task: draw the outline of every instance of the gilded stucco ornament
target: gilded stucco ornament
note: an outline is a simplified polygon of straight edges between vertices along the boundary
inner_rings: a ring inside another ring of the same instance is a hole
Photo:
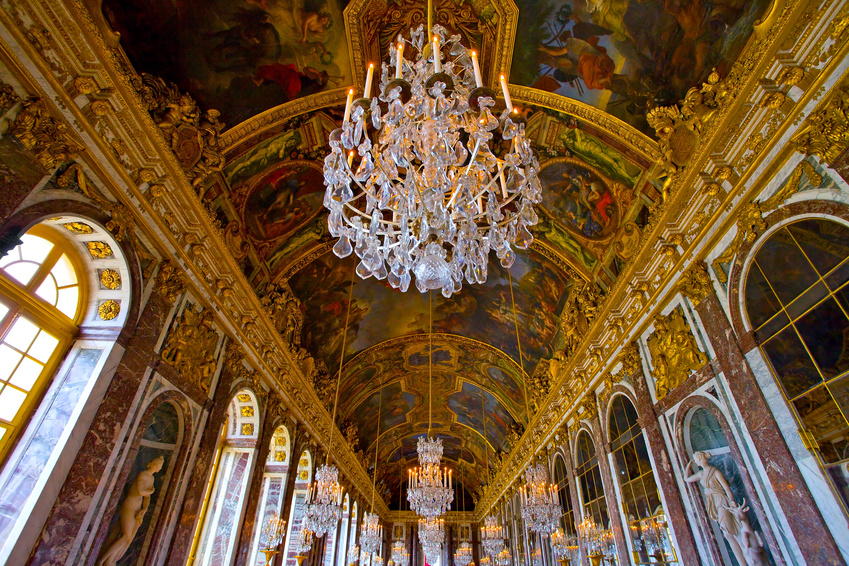
[[[80,165],[75,163],[57,178],[57,184],[62,188],[70,188],[74,181],[84,195],[90,199],[105,212],[110,215],[110,219],[106,222],[106,227],[114,236],[117,241],[124,241],[130,239],[134,230],[134,220],[129,208],[118,202],[109,201],[90,185],[84,171]]]
[[[100,304],[98,308],[98,314],[100,319],[106,321],[116,319],[120,312],[120,302],[110,299]]]
[[[0,81],[0,113],[4,113],[7,111],[18,102],[21,100],[12,86],[4,82]]]
[[[100,281],[103,288],[111,290],[120,289],[122,283],[120,273],[113,269],[105,269],[100,274]]]
[[[714,291],[712,283],[704,262],[699,261],[695,263],[687,270],[683,274],[679,282],[678,287],[680,292],[693,302],[696,306]]]
[[[86,243],[87,249],[93,259],[105,259],[113,256],[113,251],[107,242],[91,241]]]
[[[296,349],[300,346],[304,317],[300,301],[294,294],[286,281],[281,283],[268,285],[260,297],[260,301],[267,314],[271,319],[274,326],[285,342]]]
[[[244,364],[245,352],[242,346],[237,342],[230,339],[225,350],[224,368],[233,376],[239,376],[245,369]]]
[[[622,365],[622,370],[625,375],[629,377],[633,375],[642,368],[640,351],[637,343],[632,341],[623,347],[619,356],[619,360]]]
[[[51,117],[43,100],[36,98],[31,98],[23,103],[23,108],[17,116],[9,129],[10,133],[18,139],[26,149],[33,153],[37,159],[45,168],[50,169],[76,158],[83,147],[71,138],[66,124]]]
[[[581,405],[583,412],[581,415],[581,419],[591,421],[595,419],[598,415],[598,404],[595,392],[589,392],[582,400]]]
[[[225,162],[220,142],[220,135],[225,125],[219,121],[220,112],[213,109],[202,112],[192,97],[181,93],[174,84],[168,84],[162,79],[143,72],[139,93],[147,109],[192,185],[197,189],[209,175],[222,170]]]
[[[695,371],[707,364],[707,358],[704,353],[700,351],[688,323],[679,309],[675,309],[668,315],[658,315],[655,320],[655,330],[649,338],[647,343],[654,368],[652,374],[655,380],[656,398],[660,400],[686,380],[691,371]]]
[[[564,338],[564,345],[563,350],[565,358],[569,358],[576,350],[582,341],[596,316],[601,303],[602,293],[599,287],[594,284],[576,282],[564,306],[560,320],[560,328]]]
[[[797,151],[807,156],[816,155],[825,163],[832,163],[849,145],[849,119],[847,115],[849,111],[849,86],[845,85],[835,89],[822,106],[806,118],[802,131],[791,139],[791,143]]]
[[[70,232],[77,235],[85,235],[94,233],[93,228],[89,225],[82,222],[69,222],[63,224],[63,227]]]
[[[157,274],[155,288],[158,293],[170,303],[173,303],[186,289],[186,282],[182,272],[169,261],[167,260],[161,263],[159,270]]]
[[[192,383],[204,391],[208,393],[216,365],[215,352],[219,337],[213,328],[214,316],[210,309],[196,310],[189,305],[184,310],[182,315],[170,333],[161,355],[162,360],[172,366]]]

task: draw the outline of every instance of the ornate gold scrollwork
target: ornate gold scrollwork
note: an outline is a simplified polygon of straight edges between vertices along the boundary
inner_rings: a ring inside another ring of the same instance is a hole
[[[623,347],[620,353],[619,360],[622,365],[622,370],[625,375],[629,377],[641,369],[641,357],[639,349],[636,343],[632,341]]]
[[[849,88],[845,85],[836,88],[820,108],[805,119],[805,125],[801,131],[791,139],[791,143],[797,151],[807,156],[818,155],[825,163],[832,163],[849,145],[849,119],[847,115],[849,111]]]
[[[660,400],[686,380],[690,373],[703,367],[707,362],[707,357],[698,347],[689,325],[678,307],[666,316],[658,315],[655,320],[655,331],[649,338],[647,342],[654,369],[652,374],[655,380],[656,398]]]
[[[33,153],[39,162],[47,169],[51,169],[65,162],[75,159],[83,147],[71,138],[66,124],[51,117],[43,100],[39,98],[31,98],[23,103],[23,108],[17,116],[10,128],[10,133],[18,139],[26,149]]]
[[[117,318],[120,312],[120,302],[110,299],[100,304],[98,308],[98,315],[101,320],[108,321]]]
[[[174,328],[169,333],[166,345],[163,349],[161,355],[162,360],[172,366],[191,382],[201,388],[204,392],[208,392],[216,366],[215,351],[219,338],[213,327],[214,316],[210,309],[196,310],[187,306]]]
[[[174,302],[180,294],[186,290],[186,282],[180,270],[174,266],[171,262],[166,260],[162,262],[156,278],[155,290],[170,303]]]
[[[693,264],[689,269],[684,272],[682,277],[679,281],[678,287],[680,292],[693,302],[697,306],[700,302],[714,291],[712,283],[704,262],[699,261]]]
[[[121,276],[118,271],[111,269],[105,269],[100,274],[100,281],[102,286],[106,289],[113,290],[120,289],[122,284]]]
[[[304,317],[300,302],[286,282],[268,285],[260,297],[260,301],[278,332],[287,344],[296,350],[300,345]]]
[[[57,184],[63,188],[68,188],[74,180],[84,195],[93,201],[105,212],[110,215],[110,220],[106,222],[106,227],[115,237],[119,241],[124,241],[130,239],[134,230],[134,220],[129,208],[120,203],[107,200],[90,186],[84,171],[80,165],[76,163],[71,166],[57,178]]]

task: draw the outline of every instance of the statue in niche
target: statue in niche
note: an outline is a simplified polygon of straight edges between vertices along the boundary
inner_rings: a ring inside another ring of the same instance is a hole
[[[685,470],[685,481],[689,483],[699,483],[702,487],[706,510],[711,520],[717,522],[739,565],[756,566],[765,566],[767,563],[762,541],[759,535],[755,533],[745,514],[748,509],[744,502],[736,505],[729,483],[720,470],[708,463],[711,454],[699,451],[694,453]],[[691,473],[694,464],[702,469]]]
[[[146,469],[138,474],[131,485],[127,494],[118,511],[119,519],[107,539],[113,541],[100,556],[96,566],[115,566],[127,551],[142,523],[150,503],[150,497],[154,492],[154,474],[160,472],[164,464],[163,456],[158,456],[149,463]]]
[[[700,369],[707,363],[707,358],[704,353],[700,351],[688,323],[680,311],[676,309],[666,316],[658,315],[655,321],[655,331],[649,338],[647,342],[654,367],[653,375],[656,385],[656,395],[659,401],[686,380],[690,372]]]

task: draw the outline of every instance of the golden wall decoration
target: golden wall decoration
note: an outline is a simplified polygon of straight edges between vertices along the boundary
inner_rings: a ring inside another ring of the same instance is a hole
[[[251,404],[246,406],[242,406],[240,411],[242,416],[245,417],[253,417],[255,413],[254,412],[254,408]]]
[[[118,271],[111,269],[106,269],[100,272],[100,281],[102,286],[106,289],[113,290],[120,289],[122,284],[120,273]]]
[[[4,113],[17,103],[20,99],[12,86],[4,82],[0,81],[0,112]]]
[[[215,352],[219,336],[212,327],[214,316],[210,310],[197,311],[187,305],[176,325],[169,334],[166,344],[161,353],[162,360],[171,365],[193,383],[204,391],[208,393],[216,365]]]
[[[93,259],[105,259],[113,256],[113,251],[108,243],[99,241],[86,242],[86,246],[90,254]]]
[[[825,163],[832,163],[849,145],[849,86],[843,85],[835,90],[821,106],[805,120],[805,125],[800,133],[792,138],[791,143],[797,151],[809,156],[817,154]]]
[[[679,291],[696,305],[697,305],[714,291],[712,283],[704,262],[699,261],[695,263],[687,270],[683,274],[678,284]]]
[[[254,433],[254,424],[250,423],[244,423],[243,425],[242,423],[240,434],[243,436],[252,436]]]
[[[100,319],[106,321],[116,319],[120,312],[120,302],[110,299],[100,304],[98,308],[98,314]]]
[[[666,316],[658,315],[655,320],[655,330],[649,338],[647,343],[654,368],[652,374],[655,380],[656,398],[660,400],[686,380],[691,371],[697,371],[707,363],[707,358],[697,345],[688,323],[684,317],[679,307]]]
[[[166,299],[169,303],[173,303],[186,289],[186,283],[182,274],[171,262],[166,260],[161,264],[157,274],[155,288],[160,295]]]
[[[106,222],[105,226],[115,237],[119,242],[127,240],[132,236],[134,228],[134,220],[130,209],[119,202],[114,202],[105,198],[91,186],[81,166],[75,163],[70,166],[64,173],[57,178],[57,184],[63,188],[68,188],[74,181],[81,191],[105,212],[110,215],[110,219]]]
[[[33,153],[39,162],[47,169],[51,169],[76,158],[83,147],[70,137],[67,125],[51,117],[43,100],[35,97],[24,102],[24,106],[13,122],[9,130],[23,145],[26,149]]]
[[[83,235],[92,234],[94,231],[92,227],[82,222],[71,222],[62,224],[65,229],[74,234]]]
[[[641,357],[639,348],[635,342],[630,342],[621,350],[619,360],[621,363],[624,374],[629,377],[641,369]]]
[[[252,401],[252,399],[250,395],[245,393],[241,393],[237,395],[237,398],[239,402],[247,403]]]

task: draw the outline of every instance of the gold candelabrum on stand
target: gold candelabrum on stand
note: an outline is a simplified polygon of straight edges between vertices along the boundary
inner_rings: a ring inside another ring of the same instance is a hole
[[[260,550],[265,556],[267,566],[271,566],[273,560],[275,555],[280,552],[278,548],[285,536],[286,528],[286,521],[280,517],[276,511],[266,521],[263,527],[262,538],[265,542],[265,546]]]
[[[586,553],[590,561],[591,566],[600,566],[606,557],[604,551],[605,547],[606,533],[596,524],[592,518],[588,517],[581,522],[577,528],[585,547]]]

